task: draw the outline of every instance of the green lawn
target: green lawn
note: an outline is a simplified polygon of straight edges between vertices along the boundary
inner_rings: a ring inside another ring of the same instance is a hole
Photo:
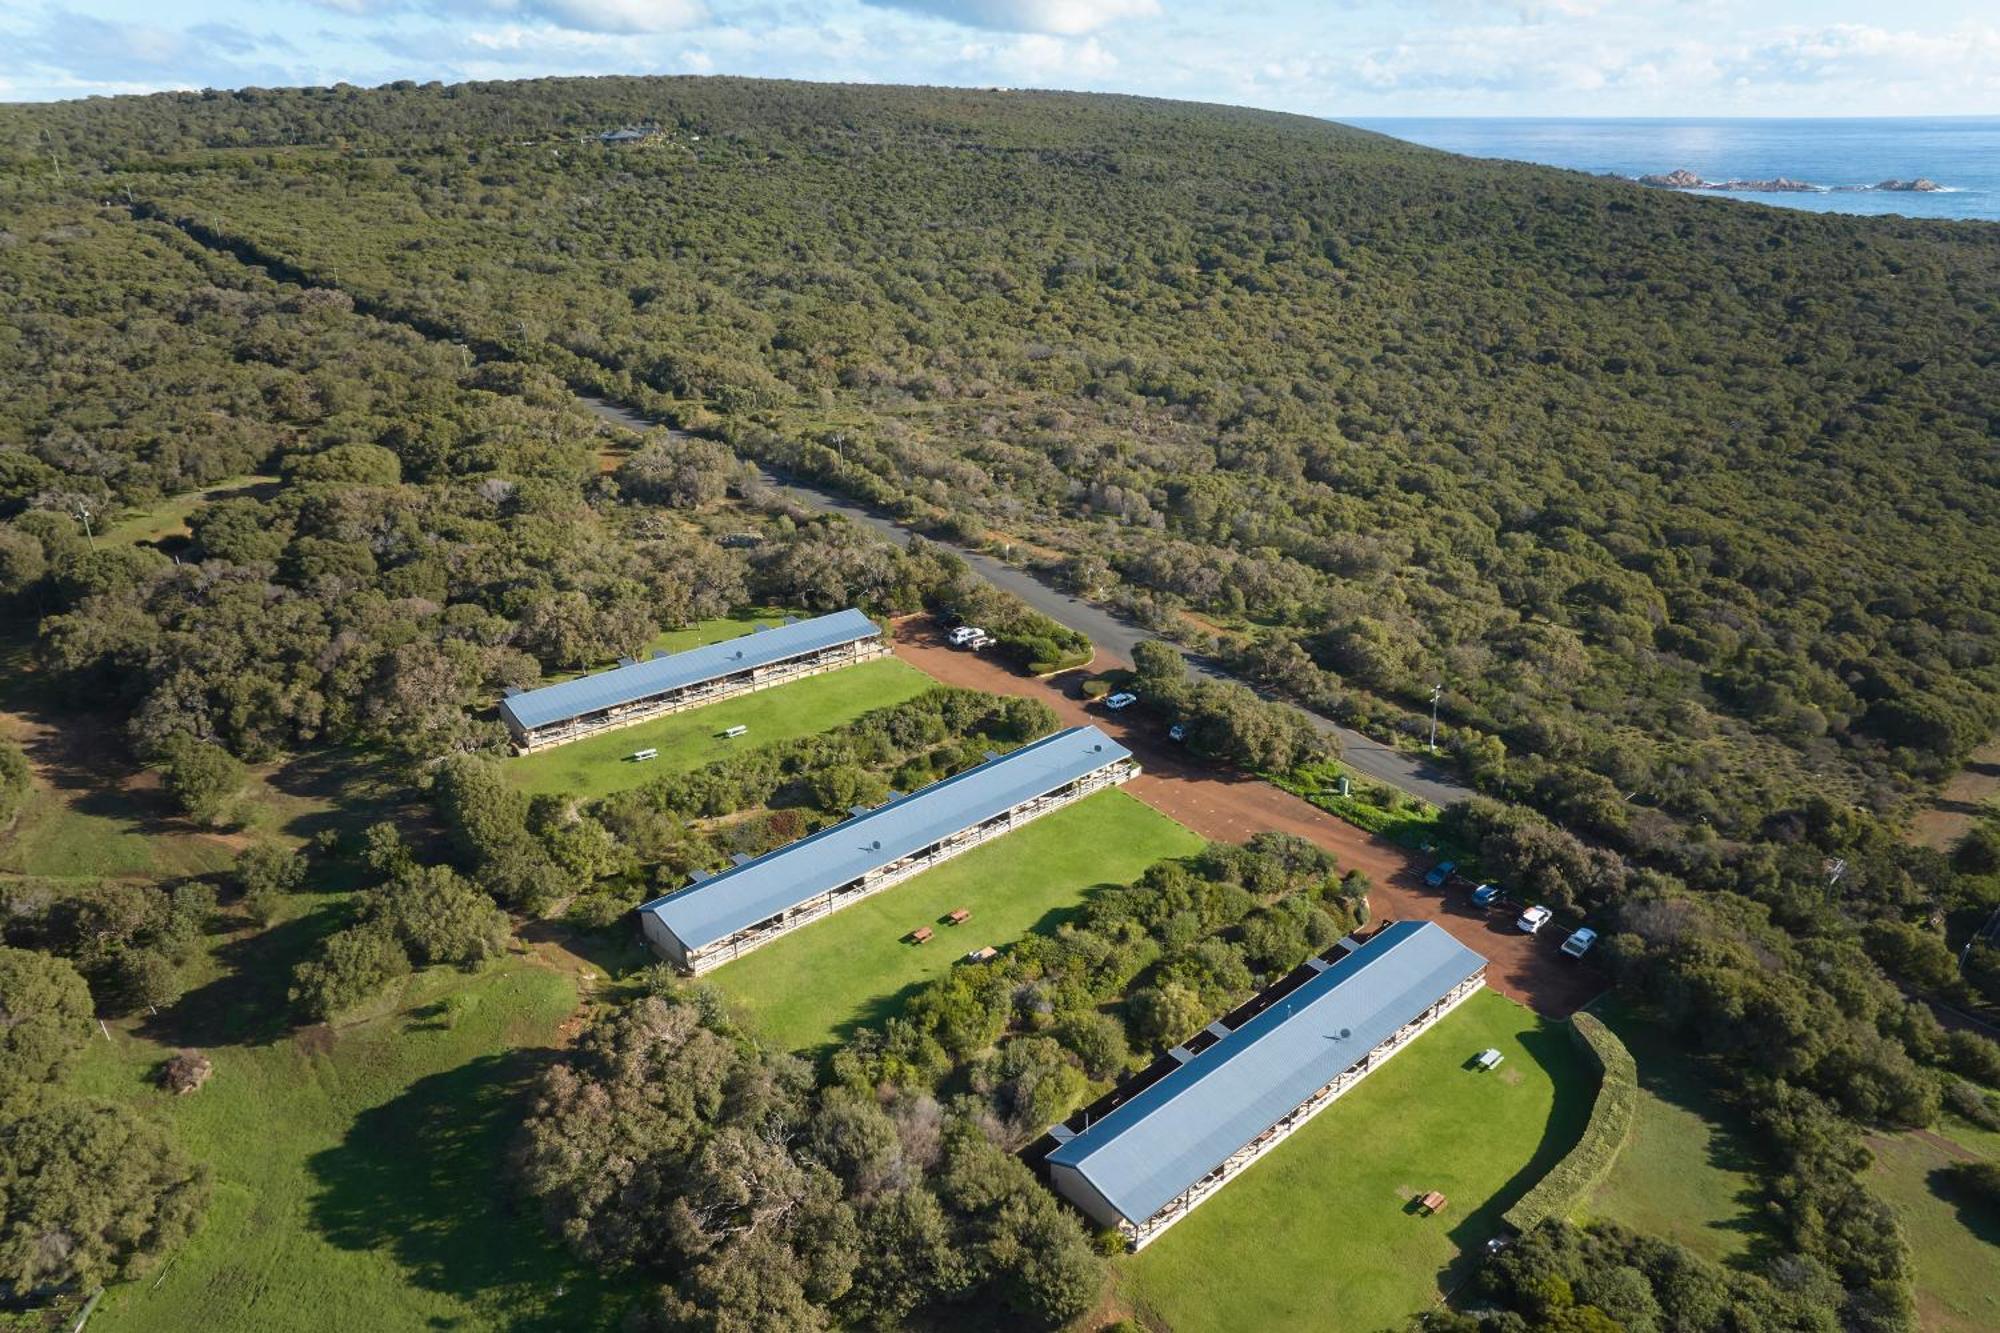
[[[1743,1129],[1705,1086],[1693,1064],[1665,1031],[1616,1001],[1606,999],[1592,1009],[1624,1041],[1637,1063],[1641,1091],[1632,1134],[1612,1171],[1579,1211],[1584,1215],[1605,1218],[1648,1234],[1674,1239],[1709,1260],[1724,1261],[1747,1254],[1765,1234],[1759,1220],[1760,1185],[1757,1164]]]
[[[769,1042],[791,1050],[823,1048],[857,1026],[874,1026],[897,1012],[916,988],[947,970],[966,952],[984,945],[1002,946],[1031,931],[1052,931],[1097,884],[1127,884],[1158,859],[1192,854],[1203,844],[1195,834],[1121,791],[1106,791],[1070,805],[895,887],[860,901],[717,970],[706,978],[727,996],[745,1023]],[[964,926],[946,927],[940,918],[962,905],[974,914]],[[911,929],[932,925],[936,937],[920,947],[904,940]]]
[[[931,678],[895,658],[883,658],[508,760],[505,768],[514,784],[530,794],[557,793],[589,798],[635,787],[663,773],[685,771],[721,759],[738,748],[788,740],[845,725],[870,711],[902,702],[937,686]],[[661,751],[657,760],[634,764],[627,756],[649,746]],[[735,724],[747,726],[750,734],[736,741],[723,740],[718,733]]]
[[[1909,1239],[1914,1266],[1919,1321],[1926,1333],[1980,1333],[2000,1327],[2000,1210],[1965,1196],[1939,1179],[1939,1173],[1958,1157],[1936,1144],[1910,1133],[1891,1137],[1872,1136],[1868,1142],[1877,1159],[1866,1177],[1867,1183],[1897,1210]]]
[[[184,536],[189,532],[188,522],[195,510],[208,501],[253,493],[278,481],[277,477],[256,475],[229,479],[213,486],[164,499],[150,509],[123,511],[102,527],[97,536],[108,543],[120,545],[156,543],[170,537]]]
[[[145,1028],[121,1027],[94,1045],[77,1082],[86,1090],[124,1101],[173,1124],[176,1140],[215,1172],[215,1196],[201,1230],[164,1270],[108,1292],[92,1330],[189,1330],[549,1329],[612,1328],[629,1296],[567,1258],[507,1189],[504,1156],[519,1123],[518,1096],[577,1002],[573,979],[516,956],[475,975],[437,969],[412,978],[370,1017],[340,1028],[291,1031],[279,1019],[282,994],[243,978],[283,975],[269,964],[292,957],[323,924],[309,915],[222,948],[226,972]],[[154,1089],[151,1074],[166,1052],[186,1042],[209,1053],[217,1071],[201,1091],[176,1099]]]
[[[1397,1327],[1465,1280],[1504,1212],[1576,1141],[1587,1118],[1596,1083],[1568,1032],[1494,992],[1481,991],[1142,1252],[1117,1262],[1119,1292],[1150,1324],[1185,1333],[1294,1329],[1370,1330]],[[1434,1188],[1450,1198],[1444,1214],[1427,1218],[1413,1212],[1410,1199]],[[1469,1058],[1490,1045],[1503,1050],[1507,1061],[1493,1074],[1470,1071]]]

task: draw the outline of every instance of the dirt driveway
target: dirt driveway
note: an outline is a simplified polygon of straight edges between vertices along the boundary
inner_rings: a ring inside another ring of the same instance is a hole
[[[1263,829],[1299,834],[1334,854],[1343,869],[1359,869],[1371,878],[1370,907],[1376,919],[1432,919],[1489,960],[1488,984],[1550,1018],[1563,1018],[1605,989],[1602,975],[1558,954],[1559,938],[1526,936],[1514,929],[1511,913],[1477,911],[1467,906],[1466,885],[1456,885],[1450,893],[1425,887],[1421,878],[1428,866],[1403,848],[1369,834],[1265,782],[1215,770],[1191,760],[1165,738],[1152,718],[1125,716],[1087,705],[1079,690],[1087,669],[1043,679],[1021,677],[981,654],[950,648],[928,618],[912,617],[895,625],[895,654],[944,683],[1000,694],[1039,698],[1051,705],[1065,725],[1095,724],[1130,749],[1146,770],[1125,789],[1208,839],[1240,842]]]

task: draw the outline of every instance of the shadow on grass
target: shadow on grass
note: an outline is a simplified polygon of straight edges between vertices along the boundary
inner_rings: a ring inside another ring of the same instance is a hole
[[[1988,1246],[2000,1247],[2000,1204],[1981,1196],[1957,1177],[1950,1165],[1932,1168],[1926,1175],[1926,1184],[1934,1196],[1954,1209],[1960,1224],[1970,1233]]]
[[[1576,1145],[1589,1119],[1599,1086],[1563,1025],[1540,1022],[1518,1034],[1526,1055],[1550,1074],[1554,1090],[1553,1103],[1541,1138],[1531,1156],[1500,1190],[1464,1216],[1447,1232],[1457,1255],[1436,1274],[1437,1289],[1448,1293],[1458,1288],[1483,1263],[1485,1242],[1502,1230],[1502,1217]]]
[[[213,955],[221,974],[208,983],[186,993],[177,1003],[144,1021],[140,1031],[149,1039],[170,1045],[202,1047],[265,1043],[285,1037],[293,1028],[288,992],[294,966],[309,954],[319,942],[351,921],[351,911],[345,901],[329,901],[312,911],[257,932],[244,934],[217,946]]]
[[[1592,1010],[1620,1037],[1636,1060],[1640,1088],[1663,1103],[1694,1116],[1707,1127],[1706,1161],[1719,1171],[1740,1174],[1759,1182],[1770,1180],[1769,1168],[1752,1149],[1749,1126],[1709,1088],[1699,1061],[1682,1048],[1657,1020],[1623,1002],[1609,999]],[[1707,1229],[1744,1236],[1745,1248],[1722,1259],[1725,1266],[1744,1271],[1762,1271],[1784,1248],[1765,1219],[1763,1187],[1752,1184],[1730,1196],[1738,1211],[1729,1219],[1706,1222]]]
[[[519,1050],[483,1057],[415,1082],[399,1096],[358,1116],[340,1145],[314,1155],[306,1164],[316,1187],[309,1204],[312,1224],[329,1242],[343,1249],[390,1254],[414,1285],[458,1298],[499,1316],[498,1326],[523,1331],[616,1327],[621,1310],[639,1293],[639,1286],[612,1284],[572,1260],[545,1234],[535,1208],[513,1191],[506,1163],[530,1084],[558,1055],[553,1050]]]
[[[521,923],[516,930],[517,938],[531,945],[551,945],[574,955],[600,970],[611,980],[622,980],[660,960],[640,941],[629,914],[609,928],[589,929],[558,920],[534,919]]]

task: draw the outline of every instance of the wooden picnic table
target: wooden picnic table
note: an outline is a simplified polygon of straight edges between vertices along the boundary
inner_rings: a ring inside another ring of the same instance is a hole
[[[961,907],[953,910],[948,915],[947,919],[952,926],[961,925],[970,919],[971,914],[969,909]]]
[[[909,937],[915,944],[922,944],[932,938],[933,931],[928,927],[918,927],[910,933]]]
[[[1431,1191],[1424,1194],[1420,1201],[1420,1206],[1426,1214],[1435,1214],[1442,1211],[1448,1204],[1448,1198],[1440,1192]]]

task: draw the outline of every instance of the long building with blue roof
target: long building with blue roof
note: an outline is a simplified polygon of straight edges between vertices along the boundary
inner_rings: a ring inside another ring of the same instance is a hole
[[[1092,725],[1055,733],[853,817],[647,903],[639,909],[641,929],[653,950],[685,971],[698,974],[732,960],[788,932],[890,886],[1051,811],[1134,776],[1139,771],[1130,752]]]
[[[1134,1250],[1154,1239],[1483,985],[1486,960],[1433,922],[1392,923],[1335,961],[1311,960],[1316,973],[1232,1029],[1218,1023],[1172,1053],[1181,1064],[1079,1130],[1060,1125],[1051,1131],[1059,1143],[1045,1158],[1053,1187],[1100,1224],[1120,1231]]]
[[[500,703],[500,714],[520,752],[527,752],[869,660],[886,652],[879,626],[860,610],[853,609],[758,630],[740,637],[642,661],[627,660],[614,668],[536,689],[511,693]]]

